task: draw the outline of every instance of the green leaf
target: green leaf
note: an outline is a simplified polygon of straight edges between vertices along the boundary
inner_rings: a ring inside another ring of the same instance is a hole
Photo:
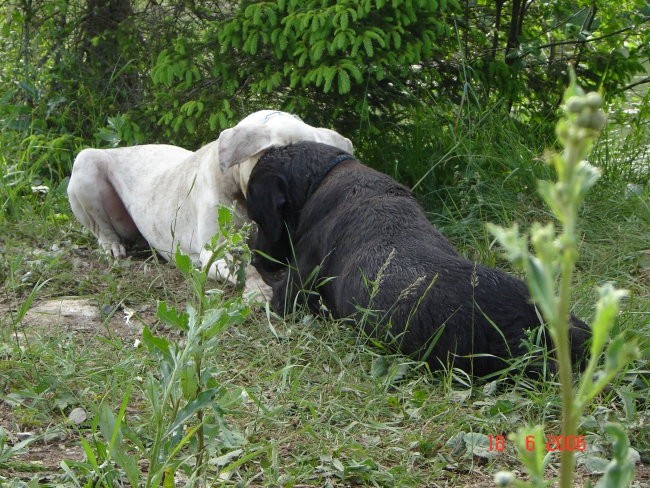
[[[246,7],[244,11],[244,18],[250,19],[254,17],[255,16],[257,11],[259,11],[259,5],[254,3],[252,3]]]
[[[265,11],[267,17],[266,19],[269,25],[273,26],[277,25],[277,15],[274,9],[272,8],[266,8]]]
[[[497,458],[501,453],[495,450],[490,450],[490,441],[488,436],[481,433],[471,432],[465,434],[463,437],[467,451],[470,455],[487,459]]]
[[[555,282],[548,267],[543,264],[537,257],[529,255],[527,260],[526,271],[526,277],[533,300],[540,308],[545,319],[549,322],[555,320],[556,308]]]
[[[596,311],[595,316],[591,324],[592,332],[591,351],[591,356],[596,357],[600,355],[609,337],[610,332],[615,323],[615,320],[618,314],[621,299],[628,294],[626,290],[615,289],[610,282],[598,288],[598,292],[600,297],[596,305]]]
[[[163,354],[163,356],[167,358],[171,361],[172,357],[171,356],[170,346],[169,342],[165,339],[161,337],[154,336],[151,332],[149,328],[145,326],[142,333],[142,341],[149,350],[151,352],[159,352]]]
[[[199,389],[199,379],[196,373],[196,368],[193,362],[191,362],[181,367],[179,374],[179,382],[183,396],[187,400],[193,400],[197,396]]]
[[[575,72],[575,70],[572,65],[569,65],[570,84],[565,91],[563,97],[563,101],[566,103],[568,99],[574,96],[580,96],[584,95],[584,91],[582,89],[577,83],[577,78]]]
[[[93,470],[97,471],[100,469],[98,464],[97,459],[93,450],[84,437],[80,437],[80,439],[84,453],[86,457],[86,461],[90,464]],[[99,439],[94,442],[101,442]]]
[[[345,30],[347,29],[349,24],[347,23],[349,22],[348,11],[346,10],[340,14],[339,20],[341,29]]]
[[[552,222],[542,226],[539,222],[534,222],[531,227],[530,234],[530,239],[534,250],[537,256],[544,265],[549,268],[548,271],[552,276],[556,274],[557,265],[556,260],[561,251],[557,242],[557,238],[554,225]]]
[[[579,461],[586,471],[591,475],[604,474],[610,461],[599,456],[587,453],[580,456]]]
[[[159,301],[157,309],[157,317],[165,323],[176,327],[184,331],[188,331],[189,329],[188,325],[189,317],[185,311],[179,311],[174,307],[168,308],[167,302]]]
[[[606,374],[613,374],[619,371],[632,359],[638,356],[638,349],[635,343],[630,342],[621,334],[614,339],[607,348],[605,367]]]
[[[167,429],[165,435],[166,438],[174,436],[179,428],[200,410],[205,408],[211,406],[215,398],[221,389],[221,387],[216,388],[212,388],[201,392],[195,399],[190,401],[180,410],[178,412],[174,420]]]
[[[174,120],[172,126],[173,131],[177,133],[179,132],[180,128],[183,123],[184,118],[183,117],[179,115]]]
[[[557,184],[553,182],[545,180],[540,180],[538,183],[538,191],[555,216],[563,223],[566,219],[565,214],[566,216],[565,210],[561,203],[561,199],[558,192]]]
[[[204,329],[203,336],[205,340],[208,340],[220,333],[229,325],[230,325],[229,316],[223,308],[215,309],[208,310],[203,318],[202,327]]]
[[[364,37],[363,39],[363,43],[366,53],[370,58],[374,55],[374,51],[371,39],[368,37]]]
[[[263,8],[261,6],[257,6],[259,7],[255,9],[253,13],[253,24],[258,26],[261,22],[263,12]]]
[[[222,234],[228,233],[232,227],[233,223],[233,212],[231,208],[227,206],[220,205],[217,210],[217,220],[219,228]]]
[[[121,445],[122,441],[122,436],[118,426],[116,417],[106,403],[101,403],[99,411],[99,420],[98,424],[101,432],[105,440],[108,442],[109,450],[113,450],[115,444]]]
[[[278,45],[281,51],[286,51],[289,43],[288,37],[286,36],[284,32],[279,35],[278,41]]]
[[[629,456],[629,441],[624,429],[618,424],[611,423],[606,426],[605,430],[608,435],[614,438],[613,447],[613,459],[607,466],[603,477],[599,481],[595,488],[617,488],[630,486],[634,478],[634,462]]]
[[[644,394],[638,394],[629,386],[625,386],[617,389],[616,392],[620,399],[622,403],[625,414],[626,420],[631,423],[634,422],[635,417],[636,413],[636,401]]]
[[[303,32],[305,32],[310,24],[314,15],[313,12],[306,12],[308,13],[301,14],[300,17],[300,26],[299,30]]]
[[[183,254],[181,250],[180,251],[180,246],[178,246],[175,253],[174,257],[174,261],[177,267],[186,277],[190,274],[193,269],[191,258],[187,255]]]
[[[394,48],[398,50],[401,48],[402,43],[402,39],[399,33],[394,31],[392,33],[392,39]]]
[[[373,27],[365,32],[363,36],[375,41],[380,47],[385,48],[386,46],[386,42],[385,40],[387,36],[383,30],[378,27]]]
[[[200,328],[203,340],[208,341],[231,325],[241,324],[248,316],[250,312],[250,308],[243,302],[241,298],[231,300],[226,306],[208,309],[201,318]]]
[[[326,43],[323,39],[314,44],[310,51],[310,57],[312,62],[314,63],[318,62],[321,58],[326,48]]]
[[[300,55],[297,62],[298,67],[304,67],[308,58],[309,54],[307,50],[303,48],[300,48],[294,52],[294,56],[296,56],[298,52]],[[301,74],[296,71],[293,72],[297,75]]]
[[[378,356],[373,362],[371,368],[371,377],[375,378],[379,378],[384,377],[388,373],[389,363],[388,359],[384,356]]]
[[[311,25],[310,28],[311,32],[316,32],[320,29],[322,20],[321,19],[319,15],[314,15],[312,19]]]
[[[509,228],[506,228],[489,223],[486,226],[488,231],[494,236],[496,240],[506,252],[506,258],[515,265],[522,266],[528,258],[528,248],[526,239],[519,235],[518,225],[516,224]]]
[[[162,416],[162,411],[164,406],[160,400],[161,397],[160,384],[159,380],[155,378],[152,373],[149,373],[145,382],[145,390],[146,396],[153,410],[153,415],[154,419],[160,420]]]
[[[534,486],[546,486],[544,475],[545,468],[551,458],[551,452],[545,453],[545,438],[543,426],[539,425],[534,427],[520,427],[515,434],[511,434],[507,437],[515,442],[520,460],[523,462]]]
[[[137,463],[138,459],[136,456],[129,454],[123,447],[119,449],[116,449],[113,455],[117,463],[125,472],[131,486],[139,486],[138,480],[139,478],[139,469]]]
[[[347,44],[347,38],[346,33],[342,31],[335,35],[333,42],[332,40],[332,46],[337,50],[341,52],[346,50]]]
[[[347,72],[343,69],[338,69],[338,88],[339,94],[344,94],[349,92],[351,88],[350,78]]]
[[[163,488],[174,488],[175,486],[174,471],[171,467],[167,467],[164,469],[163,480]]]
[[[236,470],[239,467],[243,465],[258,456],[267,453],[268,447],[264,446],[264,447],[258,449],[252,452],[251,452],[221,469],[220,473],[225,473]]]
[[[249,37],[249,48],[248,50],[249,54],[255,55],[257,53],[258,47],[259,37],[259,33],[255,32],[254,34]]]
[[[364,81],[363,74],[359,68],[353,63],[349,61],[344,61],[339,67],[343,68],[354,78],[355,82],[360,83]]]
[[[337,72],[336,68],[330,67],[329,66],[322,69],[323,75],[325,82],[323,87],[324,93],[328,93],[331,88],[332,83],[335,76]]]

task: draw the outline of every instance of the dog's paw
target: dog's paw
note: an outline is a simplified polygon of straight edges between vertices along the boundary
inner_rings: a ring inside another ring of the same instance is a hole
[[[107,242],[100,242],[101,246],[106,253],[110,256],[116,259],[125,258],[126,256],[126,251],[124,246],[122,243],[114,241]]]
[[[246,280],[245,287],[244,285],[243,295],[248,298],[249,301],[256,302],[270,302],[273,295],[272,288],[260,279],[258,280]]]

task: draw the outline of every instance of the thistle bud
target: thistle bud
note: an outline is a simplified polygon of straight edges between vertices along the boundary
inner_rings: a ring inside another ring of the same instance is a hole
[[[576,126],[582,128],[591,128],[592,113],[591,110],[585,110],[581,112],[580,112],[576,120]]]
[[[595,92],[589,92],[584,98],[584,103],[589,107],[593,109],[598,109],[603,105],[603,101],[602,97],[599,93]]]
[[[580,113],[583,109],[585,105],[585,101],[584,97],[578,96],[572,96],[567,100],[566,104],[566,108],[568,112],[573,113]]]
[[[605,113],[601,110],[597,110],[593,112],[591,119],[592,126],[591,128],[598,131],[602,130],[606,122],[606,118]]]

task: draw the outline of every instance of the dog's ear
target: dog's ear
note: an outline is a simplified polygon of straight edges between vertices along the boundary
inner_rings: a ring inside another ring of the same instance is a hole
[[[264,239],[271,243],[279,242],[286,230],[285,225],[285,214],[288,196],[288,186],[286,180],[279,175],[269,175],[259,184],[249,185],[248,213],[250,218],[258,223],[260,230],[264,235]]]
[[[269,131],[257,126],[248,127],[244,126],[238,126],[222,131],[218,139],[218,154],[220,167],[222,171],[234,165],[239,164],[253,156],[273,146]]]
[[[349,154],[353,155],[353,146],[351,141],[347,138],[341,135],[335,131],[330,129],[324,128],[317,128],[320,137],[318,142],[321,142],[338,148],[343,150]]]

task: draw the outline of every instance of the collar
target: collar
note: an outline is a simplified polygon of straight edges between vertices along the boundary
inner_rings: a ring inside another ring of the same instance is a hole
[[[311,183],[308,189],[307,197],[309,198],[316,190],[329,173],[332,170],[340,163],[348,160],[352,160],[356,159],[352,154],[344,153],[334,158],[324,165]]]

